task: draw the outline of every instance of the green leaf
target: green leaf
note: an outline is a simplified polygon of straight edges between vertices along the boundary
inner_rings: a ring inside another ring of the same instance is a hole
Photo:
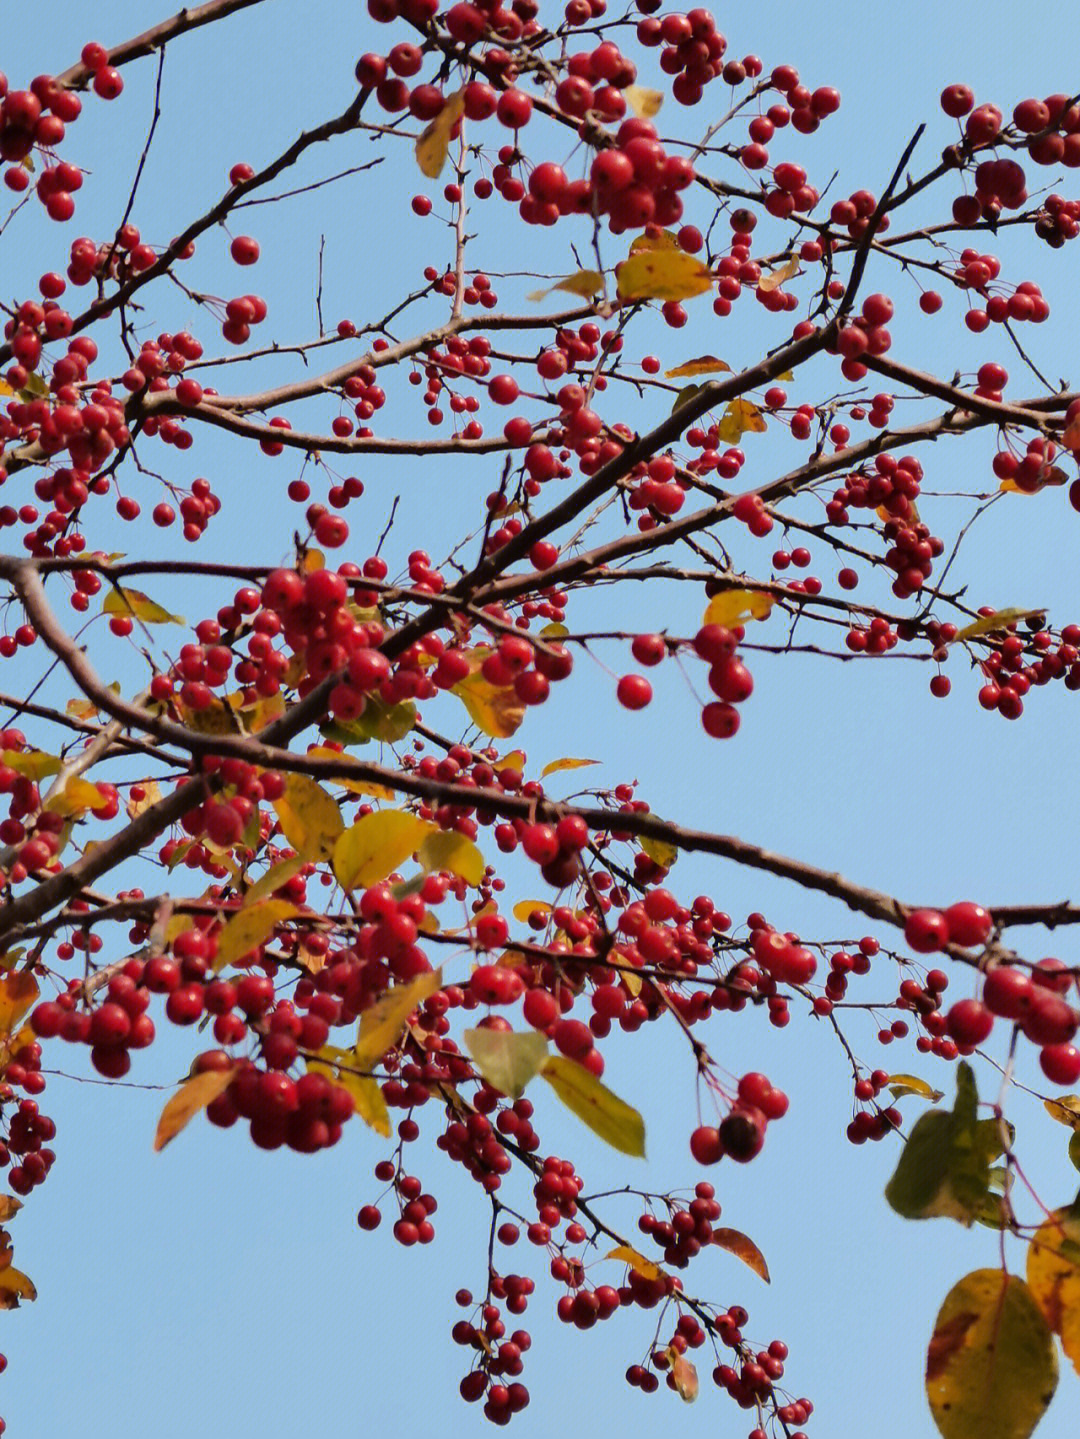
[[[464,1031],[463,1039],[476,1067],[491,1087],[515,1100],[520,1097],[529,1081],[537,1074],[548,1053],[548,1044],[544,1035],[535,1031],[517,1033],[486,1028],[477,1028]]]
[[[1002,1150],[1002,1135],[996,1120],[976,1120],[977,1095],[972,1067],[962,1061],[957,1070],[957,1098],[952,1111],[933,1110],[923,1115],[913,1128],[884,1194],[891,1207],[904,1218],[952,1217],[969,1227],[984,1211],[990,1181],[989,1166]]]
[[[374,740],[384,743],[396,743],[407,735],[414,727],[417,716],[416,707],[410,700],[390,705],[373,695],[367,695],[363,713],[356,719],[351,721],[327,720],[320,725],[320,732],[328,739],[346,745],[366,743]]]
[[[948,1294],[937,1317],[927,1355],[926,1390],[934,1420],[944,1439],[1028,1439],[1054,1394],[1059,1374],[1051,1330],[1024,1280],[996,1269],[982,1269],[966,1275]]]
[[[645,1157],[645,1130],[640,1113],[618,1097],[582,1066],[562,1055],[548,1055],[538,1071],[550,1085],[560,1100],[603,1140],[617,1150],[638,1157]]]
[[[642,835],[639,840],[641,850],[656,864],[668,870],[678,857],[678,848],[670,842]]]
[[[432,827],[429,823],[410,813],[398,810],[382,810],[362,817],[339,835],[333,849],[333,869],[339,883],[346,890],[369,886],[386,877],[417,850]]]
[[[1080,1171],[1080,1131],[1076,1131],[1070,1137],[1068,1149],[1068,1157],[1076,1169]]]

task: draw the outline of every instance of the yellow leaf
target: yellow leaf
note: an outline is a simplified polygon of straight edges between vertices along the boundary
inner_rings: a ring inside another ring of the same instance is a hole
[[[225,1069],[205,1070],[189,1078],[167,1102],[160,1116],[154,1140],[154,1151],[160,1151],[185,1127],[193,1117],[224,1092],[231,1082],[236,1070],[234,1064]]]
[[[935,1089],[926,1081],[916,1076],[905,1074],[895,1074],[890,1076],[887,1082],[894,1098],[898,1098],[908,1094],[915,1094],[936,1103],[943,1098],[943,1092]]]
[[[561,1054],[548,1056],[538,1071],[552,1088],[560,1100],[603,1140],[617,1150],[638,1157],[645,1156],[645,1134],[644,1123],[639,1112],[618,1097],[581,1065]]]
[[[678,1394],[686,1402],[692,1402],[697,1398],[699,1390],[699,1382],[696,1368],[686,1356],[670,1346],[667,1351],[670,1365],[670,1371]]]
[[[343,888],[349,890],[374,884],[392,872],[419,847],[425,836],[434,827],[416,816],[400,810],[383,810],[363,817],[341,833],[334,846],[332,862],[335,875]]]
[[[63,815],[78,815],[89,809],[101,808],[108,803],[108,797],[97,785],[78,776],[72,776],[67,779],[59,792],[51,796],[48,803],[50,810]]]
[[[436,179],[441,173],[447,157],[451,133],[454,127],[464,112],[464,91],[459,91],[447,99],[442,109],[426,127],[416,143],[415,152],[418,166],[427,178]]]
[[[1044,1106],[1049,1114],[1058,1121],[1065,1124],[1075,1130],[1080,1130],[1080,1095],[1067,1095],[1052,1099],[1044,1100]]]
[[[143,798],[138,800],[129,797],[125,807],[128,818],[135,818],[145,810],[151,807],[162,798],[161,791],[157,781],[153,779],[148,779],[139,782],[141,788],[144,792]]]
[[[103,604],[103,613],[111,615],[133,617],[145,623],[186,623],[184,619],[168,611],[140,591],[116,586],[106,594]]]
[[[508,738],[516,732],[524,718],[525,706],[512,687],[498,687],[489,683],[478,673],[467,677],[452,687],[452,692],[462,700],[474,724],[492,738]]]
[[[677,236],[672,230],[662,230],[654,233],[642,232],[632,240],[629,254],[634,255],[641,251],[681,251]]]
[[[337,802],[315,781],[301,774],[286,774],[284,794],[273,803],[287,841],[303,858],[310,860],[328,859],[333,852],[336,841],[345,827]]]
[[[972,1272],[959,1281],[948,1294],[937,1317],[927,1354],[926,1391],[936,1425],[945,1439],[1028,1439],[1052,1398],[1057,1382],[1057,1359],[1050,1330],[1026,1283],[1019,1277],[988,1268]]]
[[[726,362],[712,355],[704,355],[688,361],[664,372],[666,378],[680,378],[720,372],[731,372],[731,367]]]
[[[472,886],[478,886],[486,873],[486,865],[483,855],[477,846],[465,836],[454,831],[436,830],[428,833],[421,843],[418,853],[419,862],[427,871],[440,871],[447,870],[459,876]]]
[[[167,920],[162,937],[163,946],[167,947],[182,933],[186,932],[194,927],[194,918],[188,914],[174,914]]]
[[[551,912],[551,905],[545,901],[539,900],[530,900],[526,899],[517,902],[513,907],[513,916],[520,921],[526,922],[533,913],[539,912],[546,915]]]
[[[237,962],[266,941],[272,934],[277,925],[299,913],[298,907],[285,899],[267,899],[239,911],[228,920],[218,935],[218,949],[213,964],[214,971],[220,971],[225,965]]]
[[[527,300],[538,303],[554,292],[565,292],[585,298],[601,293],[604,288],[604,277],[601,272],[593,270],[581,270],[565,277],[549,287],[528,293]]]
[[[581,768],[599,764],[598,760],[579,758],[562,758],[548,763],[541,771],[541,779],[553,773]]]
[[[7,972],[0,976],[0,1036],[9,1036],[39,996],[39,988],[33,975],[25,970]]]
[[[791,257],[784,265],[761,277],[757,283],[757,287],[761,292],[770,293],[796,274],[799,268],[799,258]]]
[[[563,638],[567,636],[570,632],[568,627],[564,624],[557,621],[553,621],[544,625],[539,632],[539,636],[544,639]]]
[[[442,971],[434,970],[420,975],[405,985],[397,985],[387,990],[362,1013],[357,1041],[350,1053],[352,1065],[359,1070],[372,1069],[387,1052],[397,1045],[405,1031],[409,1016],[428,997],[442,987]]]
[[[713,1230],[713,1243],[722,1249],[738,1257],[767,1283],[771,1282],[766,1260],[758,1247],[747,1235],[735,1229],[727,1228],[718,1228]]]
[[[0,1310],[8,1310],[17,1308],[21,1299],[32,1301],[37,1298],[37,1292],[33,1284],[25,1274],[8,1265],[0,1273]]]
[[[2,753],[2,765],[14,770],[19,774],[36,782],[58,773],[62,767],[61,758],[38,751],[20,751],[5,749]]]
[[[211,704],[199,709],[177,703],[176,708],[182,723],[188,728],[199,734],[210,735],[235,735],[244,733],[240,719],[234,710],[222,700],[214,698]]]
[[[519,750],[514,750],[501,757],[493,762],[493,768],[498,772],[508,769],[523,771],[527,762],[526,752]]]
[[[670,868],[677,858],[679,852],[677,847],[669,842],[645,836],[641,836],[639,841],[640,847],[645,854],[657,864],[666,869]]]
[[[1044,611],[1013,608],[1006,608],[980,618],[957,632],[953,642],[960,642],[987,634],[999,632],[1028,618],[1043,616]]]
[[[65,706],[65,714],[72,718],[84,720],[93,720],[97,714],[97,707],[91,702],[84,699],[70,699]]]
[[[7,1221],[13,1218],[22,1207],[22,1202],[12,1195],[0,1195],[0,1221]]]
[[[729,627],[743,623],[748,619],[765,620],[769,615],[774,603],[773,598],[765,592],[742,589],[723,590],[711,599],[704,614],[703,624],[713,624]]]
[[[614,1259],[622,1261],[647,1280],[653,1280],[662,1276],[664,1272],[662,1268],[641,1254],[635,1249],[628,1245],[619,1245],[603,1256],[607,1259]]]
[[[621,91],[627,104],[634,114],[640,118],[651,119],[658,113],[662,106],[664,97],[661,91],[632,84],[626,87]]]
[[[275,863],[248,888],[243,898],[243,908],[250,908],[268,897],[299,873],[305,863],[304,859],[299,855]]]
[[[242,704],[242,696],[238,691],[227,696],[227,702],[237,713],[244,731],[250,734],[256,733],[285,712],[285,699],[283,694],[279,692],[273,695],[259,698],[254,704],[246,705]]]
[[[1043,1222],[1032,1238],[1027,1255],[1027,1280],[1034,1298],[1050,1328],[1061,1337],[1063,1350],[1080,1373],[1080,1215],[1060,1209]]]
[[[734,446],[745,433],[764,433],[767,429],[767,424],[760,410],[748,400],[739,397],[729,402],[718,428],[720,441]]]
[[[656,299],[663,301],[678,301],[702,294],[711,289],[712,277],[707,265],[682,250],[638,250],[619,265],[617,273],[617,289],[619,298],[625,301]]]

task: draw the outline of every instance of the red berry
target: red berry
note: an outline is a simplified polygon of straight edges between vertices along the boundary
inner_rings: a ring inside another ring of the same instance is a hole
[[[650,703],[653,693],[651,684],[643,676],[636,674],[627,674],[618,679],[617,696],[620,703],[626,708],[632,710],[640,710]]]

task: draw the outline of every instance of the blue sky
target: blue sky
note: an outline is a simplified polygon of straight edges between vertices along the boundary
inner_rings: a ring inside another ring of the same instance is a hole
[[[49,1060],[78,1079],[51,1077],[42,1106],[57,1119],[57,1165],[12,1227],[17,1259],[38,1284],[39,1302],[3,1319],[0,1407],[12,1434],[36,1436],[259,1435],[287,1430],[475,1433],[485,1421],[456,1398],[463,1356],[449,1341],[455,1288],[483,1285],[487,1218],[475,1187],[434,1149],[434,1114],[410,1161],[440,1202],[432,1248],[402,1252],[387,1232],[359,1234],[354,1212],[380,1192],[370,1172],[386,1146],[354,1122],[338,1149],[313,1157],[259,1153],[239,1134],[197,1123],[160,1156],[149,1145],[166,1089],[187,1068],[192,1041],[163,1025],[155,1047],[135,1057],[130,1086],[94,1084],[67,1048]],[[598,784],[636,778],[654,809],[692,825],[735,833],[912,900],[1049,901],[1075,893],[1077,697],[1057,685],[1033,695],[1022,723],[1011,725],[975,705],[978,681],[953,660],[949,701],[930,699],[927,666],[759,658],[740,736],[728,746],[707,742],[676,666],[657,675],[657,703],[634,717],[616,708],[610,673],[585,667],[515,738],[537,764],[566,753],[604,758]],[[925,1346],[939,1301],[963,1272],[996,1262],[997,1235],[940,1222],[904,1224],[881,1198],[898,1147],[846,1143],[851,1090],[845,1057],[827,1028],[798,1013],[782,1033],[755,1014],[715,1021],[705,1038],[729,1072],[761,1067],[793,1100],[758,1162],[715,1171],[725,1223],[751,1233],[771,1264],[771,1288],[718,1251],[689,1271],[697,1291],[748,1308],[750,1336],[790,1344],[787,1383],[816,1403],[811,1435],[871,1427],[879,1439],[923,1439],[934,1432],[921,1390]],[[953,135],[936,102],[943,85],[960,79],[1007,111],[1023,96],[1076,89],[1071,52],[1045,45],[1061,10],[1029,5],[1022,27],[1012,6],[835,5],[815,10],[778,0],[761,17],[721,17],[732,53],[797,64],[809,84],[836,84],[844,105],[816,136],[774,147],[824,180],[839,165],[836,193],[882,186],[919,120],[930,122],[912,168],[924,170]],[[355,3],[274,1],[175,44],[164,65],[163,114],[133,218],[159,244],[216,198],[234,161],[264,162],[301,128],[349,102],[355,57],[392,41]],[[268,336],[312,337],[319,237],[325,233],[324,308],[328,321],[371,318],[446,255],[445,230],[410,213],[408,198],[427,184],[397,153],[374,174],[245,214],[264,251],[250,282],[271,302]],[[532,1266],[530,1408],[513,1422],[518,1439],[549,1433],[553,1422],[643,1435],[670,1421],[690,1432],[743,1432],[743,1417],[707,1384],[694,1408],[628,1390],[621,1372],[645,1354],[652,1334],[644,1313],[621,1314],[584,1336],[553,1321],[554,1293],[534,1255],[519,1249],[506,1267]],[[659,1025],[607,1050],[607,1081],[646,1115],[649,1163],[620,1159],[538,1096],[546,1147],[575,1156],[589,1187],[687,1187],[698,1177],[686,1147],[696,1100],[692,1066],[675,1030]],[[112,232],[150,119],[154,65],[129,65],[119,103],[88,102],[67,150],[93,171],[64,230],[24,214],[2,238],[5,299],[30,292],[40,268],[58,267],[73,236]],[[1006,496],[967,537],[955,575],[977,604],[1048,606],[1056,623],[1080,620],[1074,560],[1080,519],[1055,489],[1032,500]],[[192,451],[151,454],[181,480],[206,473],[225,502],[197,558],[284,559],[298,514],[282,496],[297,461],[266,459],[215,433],[200,433]],[[417,544],[441,557],[463,503],[492,489],[499,465],[369,461],[358,467],[368,491],[349,517],[362,555],[402,497],[389,549],[398,563]],[[158,16],[140,0],[113,0],[88,23],[84,6],[42,0],[29,23],[6,33],[0,63],[14,84],[71,63],[85,39],[119,42]],[[810,937],[857,938],[866,927],[835,905],[764,876],[685,855],[671,875],[680,894],[713,893],[738,919],[754,908]],[[956,299],[929,321],[893,273],[895,358],[948,373],[999,358],[1016,374],[1011,394],[1033,393],[995,335],[968,336]],[[1053,305],[1050,321],[1028,337],[1046,374],[1070,377],[1077,320],[1076,253],[1006,234],[996,248],[1011,279],[1037,278]],[[784,333],[747,304],[720,322],[701,301],[685,330],[650,332],[665,365],[710,350],[738,368]],[[477,215],[476,261],[491,271],[574,269],[564,230],[525,233],[494,200]],[[1064,1203],[1076,1189],[1061,1129],[1020,1092],[1010,1102],[1027,1171],[1047,1200]],[[590,617],[684,633],[698,621],[699,596],[642,589],[632,613],[613,591],[590,597]],[[923,451],[927,492],[992,487],[989,436]],[[849,1031],[864,1060],[922,1074],[951,1093],[952,1071],[902,1045],[879,1051],[871,1019]],[[211,289],[238,284],[222,234],[210,232],[185,278]],[[796,446],[772,435],[746,438],[748,485],[793,464]],[[97,543],[142,554],[168,554],[170,538],[143,525],[109,528]],[[313,180],[379,153],[365,138],[349,138],[301,171]],[[1080,1390],[1069,1371],[1038,1434],[1066,1439]],[[148,330],[197,320],[178,291],[153,292]],[[950,542],[970,506],[942,495],[921,505],[932,526]],[[220,599],[163,582],[153,596],[196,619]],[[136,680],[127,647],[96,637],[104,677]],[[1076,958],[1069,932],[1026,936],[1030,953]],[[739,537],[735,562],[765,567],[774,544]],[[394,397],[381,422],[407,434],[416,409]],[[887,999],[895,987],[884,971],[852,996]],[[260,372],[268,383],[295,373],[292,361],[269,359]],[[508,305],[533,286],[524,279],[497,283]],[[616,675],[630,664],[615,648],[599,652]],[[925,214],[943,214],[952,192],[940,186]],[[813,568],[829,584],[836,566],[826,550]],[[809,400],[818,369],[789,388]],[[1020,1076],[1042,1089],[1030,1062]]]

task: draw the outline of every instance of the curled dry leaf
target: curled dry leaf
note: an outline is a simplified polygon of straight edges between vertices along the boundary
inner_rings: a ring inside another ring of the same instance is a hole
[[[760,1249],[747,1235],[736,1229],[722,1227],[713,1230],[713,1243],[739,1258],[767,1283],[771,1282],[767,1263]]]

